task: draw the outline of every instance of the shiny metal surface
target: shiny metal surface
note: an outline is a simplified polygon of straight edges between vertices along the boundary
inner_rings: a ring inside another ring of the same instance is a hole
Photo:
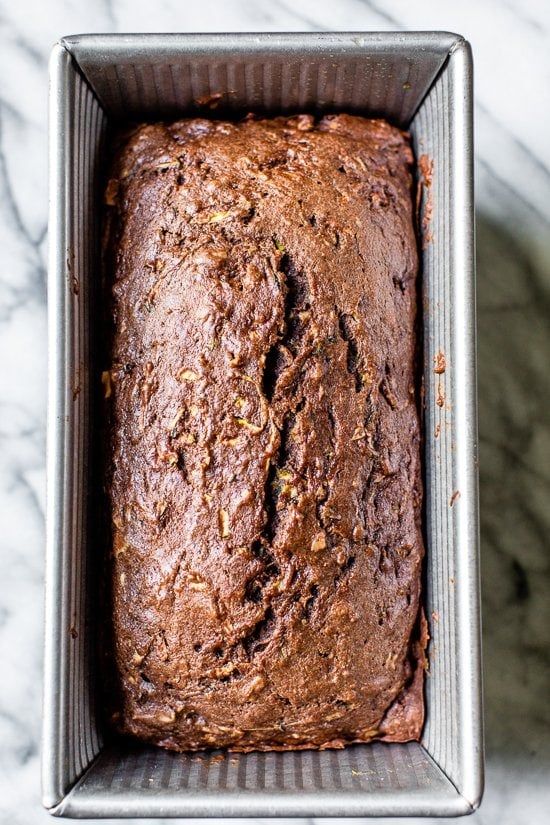
[[[479,803],[483,781],[478,543],[472,132],[472,67],[469,47],[459,36],[446,33],[276,35],[88,35],[66,38],[54,48],[51,63],[50,171],[51,175],[49,296],[50,354],[45,697],[43,759],[43,803],[54,815],[75,817],[204,816],[313,816],[454,815],[471,812]],[[418,157],[425,153],[433,162],[433,183],[423,196],[431,198],[433,212],[423,253],[426,515],[427,550],[425,600],[432,638],[426,690],[427,718],[422,744],[355,746],[340,752],[230,755],[176,755],[144,747],[105,743],[95,713],[94,611],[98,552],[92,538],[94,423],[89,400],[97,388],[93,346],[99,330],[93,301],[98,284],[97,236],[98,190],[104,132],[110,120],[197,112],[196,100],[222,93],[215,115],[255,110],[336,109],[384,115],[410,128]],[[446,372],[434,373],[434,357],[445,354]]]

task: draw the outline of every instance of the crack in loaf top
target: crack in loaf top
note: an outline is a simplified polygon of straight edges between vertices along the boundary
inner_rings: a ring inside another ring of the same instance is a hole
[[[421,563],[419,431],[414,382],[417,253],[413,224],[411,152],[406,135],[384,122],[337,114],[319,120],[305,115],[237,123],[196,120],[142,126],[127,135],[114,163],[106,193],[106,267],[112,322],[111,362],[103,375],[109,420],[106,478],[112,521],[112,613],[117,704],[112,715],[119,730],[177,750],[226,746],[242,750],[340,746],[377,737],[400,741],[419,737],[423,716],[422,688],[423,640],[416,642]]]

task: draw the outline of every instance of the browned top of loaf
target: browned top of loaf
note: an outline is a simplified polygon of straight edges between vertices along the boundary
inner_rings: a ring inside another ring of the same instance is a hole
[[[305,116],[227,123],[199,119],[138,127],[118,154],[107,190],[110,299],[114,321],[110,375],[104,377],[111,417],[107,483],[113,526],[113,614],[118,703],[114,717],[119,730],[167,747],[186,750],[225,746],[240,750],[339,746],[376,737],[401,741],[418,737],[423,720],[421,644],[412,642],[418,616],[421,560],[419,430],[414,379],[417,254],[411,194],[411,152],[406,136],[383,121],[343,115],[315,119]]]

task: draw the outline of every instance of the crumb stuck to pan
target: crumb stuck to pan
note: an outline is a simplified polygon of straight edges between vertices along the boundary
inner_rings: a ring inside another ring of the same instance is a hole
[[[434,168],[434,161],[426,154],[421,154],[417,161],[418,178],[417,193],[417,211],[420,216],[421,237],[422,243],[422,249],[426,249],[429,244],[433,241],[433,233],[431,230],[431,226],[433,214],[433,199],[432,188]]]
[[[434,357],[434,363],[433,372],[438,375],[445,373],[447,364],[446,363],[446,359],[443,351],[439,350]]]

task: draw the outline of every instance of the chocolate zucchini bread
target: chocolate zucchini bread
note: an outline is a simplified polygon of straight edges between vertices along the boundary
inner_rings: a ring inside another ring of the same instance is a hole
[[[300,116],[233,123],[200,119],[141,126],[126,136],[114,162],[106,192],[105,268],[111,329],[110,359],[102,373],[108,420],[105,480],[112,525],[110,617],[113,641],[114,723],[119,731],[177,751],[225,747],[238,751],[331,748],[377,739],[403,741],[418,738],[423,722],[424,630],[419,605],[422,554],[420,440],[415,380],[417,243],[413,226],[412,155],[406,135],[385,122],[344,115]]]

